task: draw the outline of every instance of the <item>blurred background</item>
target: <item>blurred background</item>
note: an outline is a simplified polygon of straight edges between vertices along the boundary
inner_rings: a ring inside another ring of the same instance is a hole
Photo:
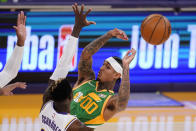
[[[196,131],[196,0],[139,0],[135,1],[131,0],[80,0],[76,1],[72,0],[0,0],[0,71],[2,71],[8,59],[12,52],[17,40],[16,34],[12,26],[16,24],[17,13],[23,9],[27,18],[27,39],[25,45],[24,55],[19,74],[11,83],[18,81],[26,81],[28,86],[26,90],[16,89],[14,91],[15,95],[7,97],[5,96],[0,96],[0,131],[39,131],[38,116],[42,101],[42,95],[47,86],[48,80],[55,68],[59,58],[62,53],[62,47],[67,41],[71,33],[74,23],[74,14],[71,7],[75,2],[86,5],[86,9],[91,8],[94,10],[89,14],[88,19],[96,22],[97,24],[86,27],[80,32],[79,45],[77,51],[72,61],[72,68],[67,78],[73,85],[77,78],[77,67],[81,52],[84,47],[93,40],[110,30],[117,28],[124,30],[129,38],[128,42],[113,38],[93,56],[93,66],[96,76],[104,60],[111,56],[117,56],[122,58],[127,50],[134,48],[137,50],[137,54],[130,66],[130,81],[131,85],[130,100],[126,110],[116,115],[107,123],[97,129],[97,131],[106,130],[121,131],[119,130],[130,131]],[[165,15],[169,20],[172,27],[172,32],[170,37],[164,44],[157,46],[150,45],[143,40],[140,34],[140,26],[145,17],[153,13]],[[115,88],[115,92],[118,92],[118,88]]]

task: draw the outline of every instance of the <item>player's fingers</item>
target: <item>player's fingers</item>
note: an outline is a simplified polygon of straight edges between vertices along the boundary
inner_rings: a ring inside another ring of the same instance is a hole
[[[89,21],[90,24],[95,24],[97,23],[93,21]]]
[[[125,55],[125,56],[129,56],[129,55],[131,52],[131,50],[128,50]]]
[[[80,14],[83,14],[84,7],[84,3],[83,5],[82,3],[81,8]]]
[[[27,86],[25,82],[17,82],[17,87],[25,89]]]
[[[23,25],[26,25],[26,16],[24,16],[23,23]]]
[[[117,35],[119,35],[120,39],[127,40],[128,40],[128,38],[126,34],[123,32],[125,31],[117,30]]]
[[[13,26],[14,29],[17,30],[17,26]]]
[[[24,20],[25,18],[24,13],[25,12],[21,11],[22,17],[22,21],[21,19],[23,26],[24,24]]]
[[[26,89],[27,86],[25,82],[24,84],[21,84],[20,88],[25,89]]]
[[[131,52],[132,54],[136,54],[136,50],[133,48],[132,47]]]
[[[91,7],[85,14],[86,17],[92,10]]]
[[[18,24],[23,24],[23,13],[24,12],[20,11],[20,23]]]
[[[117,39],[128,40],[128,38],[123,36],[124,35],[118,35],[115,37],[119,38]]]
[[[130,52],[133,54],[130,55],[134,57],[136,54],[136,52],[132,52],[134,53]]]
[[[128,36],[126,34],[123,30],[122,32],[123,36],[126,37]]]
[[[76,10],[76,14],[79,14],[78,6],[76,2],[74,5]]]
[[[76,14],[76,10],[74,5],[72,5],[72,8],[75,14]]]
[[[124,37],[121,35],[117,35],[116,38],[124,40]]]
[[[128,40],[128,38],[125,32],[124,31],[120,31],[120,33],[122,36],[124,40]]]

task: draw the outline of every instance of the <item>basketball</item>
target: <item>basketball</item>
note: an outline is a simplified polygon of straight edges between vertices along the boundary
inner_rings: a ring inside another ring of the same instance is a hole
[[[149,43],[150,44],[155,45],[159,45],[165,42],[169,37],[171,33],[171,26],[169,20],[164,16],[160,14],[152,14],[148,16],[143,20],[143,21],[141,25],[140,31],[141,29],[141,35],[145,41]]]

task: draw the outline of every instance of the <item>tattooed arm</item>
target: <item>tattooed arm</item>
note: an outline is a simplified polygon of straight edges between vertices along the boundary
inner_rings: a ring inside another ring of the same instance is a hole
[[[110,119],[112,116],[118,112],[125,110],[127,106],[129,98],[130,98],[130,88],[129,71],[129,65],[134,58],[136,53],[137,52],[133,49],[131,49],[131,50],[127,52],[125,56],[124,55],[122,62],[123,60],[123,70],[122,79],[120,87],[118,94],[110,98],[107,104],[105,109],[104,110],[104,118],[106,121]],[[132,55],[128,55],[131,53],[132,53]]]
[[[129,72],[129,66],[127,67],[128,66],[123,66],[123,75],[122,80],[118,94],[118,111],[121,111],[125,109],[127,105],[130,95],[130,87]]]
[[[92,42],[85,47],[82,52],[79,63],[78,68],[78,79],[75,85],[76,86],[82,83],[83,82],[93,79],[95,79],[95,75],[93,70],[92,69],[92,57],[107,41],[113,37],[116,37],[120,39],[127,40],[128,40],[127,35],[121,30],[115,28],[115,29],[108,32],[102,36]]]
[[[81,54],[79,63],[78,68],[78,79],[75,85],[76,86],[88,80],[95,79],[95,75],[93,70],[92,67],[92,56],[111,38],[111,37],[108,33],[104,35],[95,40],[86,46],[82,52],[82,54]]]

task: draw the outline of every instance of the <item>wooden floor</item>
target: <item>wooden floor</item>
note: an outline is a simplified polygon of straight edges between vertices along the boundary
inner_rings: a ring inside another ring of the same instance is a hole
[[[110,131],[196,131],[196,92],[179,92],[173,93],[169,92],[165,92],[162,94],[181,102],[186,106],[182,107],[162,107],[158,108],[158,107],[154,108],[150,107],[146,108],[128,108],[124,111],[117,114],[112,119],[102,126],[96,129],[96,131],[102,131],[106,130]],[[13,96],[0,96],[0,131],[39,131],[39,123],[37,118],[38,116],[42,101],[42,95],[15,95]]]

